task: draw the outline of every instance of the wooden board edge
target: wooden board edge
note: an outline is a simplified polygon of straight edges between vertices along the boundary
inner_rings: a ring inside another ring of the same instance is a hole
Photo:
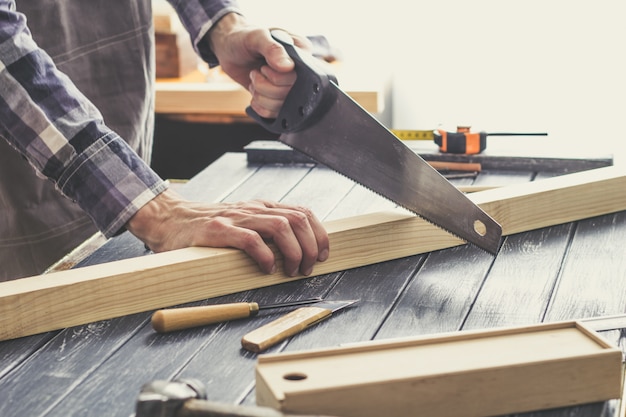
[[[626,186],[626,173],[622,167],[610,166],[576,173],[472,193],[467,196],[502,225],[504,235],[508,235],[616,212],[626,209],[626,195],[623,191]]]
[[[121,316],[281,283],[306,277],[287,277],[281,270],[272,275],[262,275],[252,260],[239,251],[227,249],[189,248],[180,250],[34,277],[0,283],[0,341]],[[503,225],[504,234],[516,233],[626,209],[626,176],[621,168],[609,167],[519,185],[474,193],[471,198]],[[331,258],[327,261],[316,265],[314,275],[320,275],[459,245],[463,242],[420,218],[402,211],[367,214],[326,223],[331,241]]]
[[[276,408],[285,412],[339,415],[380,415],[381,410],[370,412],[367,405],[362,407],[356,397],[364,390],[383,392],[395,383],[397,388],[405,390],[403,398],[413,397],[409,383],[402,383],[393,370],[386,378],[384,369],[394,369],[391,363],[386,367],[377,362],[376,367],[380,372],[374,379],[363,380],[358,378],[351,382],[349,368],[339,370],[343,383],[337,384],[333,376],[334,368],[330,364],[323,370],[323,363],[346,363],[346,359],[367,361],[368,353],[373,353],[378,360],[396,358],[396,353],[423,346],[453,343],[457,349],[466,350],[459,343],[475,340],[481,343],[511,335],[518,339],[530,335],[533,340],[541,339],[557,348],[554,336],[556,332],[569,329],[576,330],[582,344],[584,340],[592,341],[596,348],[587,348],[544,357],[518,357],[517,352],[506,359],[512,364],[503,367],[501,357],[495,351],[496,362],[455,369],[444,366],[439,373],[430,368],[426,373],[403,377],[415,382],[417,397],[424,385],[434,384],[445,390],[451,390],[462,379],[480,384],[493,379],[502,380],[503,392],[490,392],[491,404],[476,405],[470,397],[458,398],[461,403],[465,401],[468,408],[454,411],[456,403],[449,408],[437,404],[435,415],[456,416],[475,416],[509,414],[546,408],[554,400],[554,406],[564,406],[617,398],[621,395],[621,351],[616,346],[606,343],[594,332],[588,332],[575,321],[558,322],[418,336],[399,340],[390,340],[384,343],[372,342],[353,345],[265,355],[259,356],[255,371],[257,379],[257,404]],[[561,384],[570,380],[567,375],[570,371],[595,378],[597,390],[591,394],[585,384],[577,384],[577,395],[562,390]],[[392,416],[406,415],[407,407],[418,410],[423,404],[413,400],[397,401],[376,396],[376,403],[369,403],[374,407],[379,406],[378,401],[387,401],[388,410]],[[314,382],[309,387],[285,381],[291,373],[306,378],[312,369]],[[544,373],[546,378],[554,378],[556,383],[550,385],[549,393],[534,387],[538,382],[533,378]],[[519,384],[525,388],[531,401],[517,401],[513,392],[505,387]],[[329,381],[327,388],[319,383],[325,380]],[[543,373],[547,368],[555,372]],[[367,403],[367,396],[360,396]],[[483,391],[477,388],[476,395]],[[427,404],[431,401],[423,397]],[[426,412],[417,415],[430,415]]]
[[[571,320],[491,328],[487,329],[482,328],[462,331],[455,331],[402,337],[344,344],[339,346],[299,350],[291,352],[283,352],[262,354],[257,357],[257,365],[303,359],[307,359],[346,354],[362,353],[387,349],[392,349],[431,344],[435,342],[440,343],[471,340],[489,337],[521,334],[529,332],[540,332],[571,328],[576,329],[590,340],[597,344],[604,351],[612,351],[621,354],[621,350],[598,335],[598,333],[588,329],[581,321]]]

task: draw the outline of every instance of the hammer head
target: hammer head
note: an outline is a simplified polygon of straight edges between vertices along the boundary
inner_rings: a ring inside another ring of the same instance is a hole
[[[144,385],[141,390],[136,404],[135,417],[175,417],[177,412],[188,399],[207,399],[206,391],[202,383],[194,379],[181,379],[172,381],[158,380]]]

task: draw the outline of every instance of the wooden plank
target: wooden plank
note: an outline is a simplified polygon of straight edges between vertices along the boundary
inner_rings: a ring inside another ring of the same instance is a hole
[[[484,328],[532,324],[542,322],[552,293],[556,285],[563,260],[566,255],[573,225],[569,223],[531,232],[520,233],[507,237],[463,325],[462,329]]]
[[[496,259],[476,248],[465,245],[430,254],[424,265],[404,292],[396,307],[376,335],[377,339],[443,332],[479,327],[508,326],[541,322],[552,287],[557,279],[568,241],[568,231],[572,228],[571,223],[550,228],[506,236]],[[504,184],[507,176],[512,184],[530,180],[529,174],[500,171],[488,171],[488,175],[482,174],[478,179],[481,184]]]
[[[359,184],[355,184],[345,196],[340,206],[332,210],[327,217],[327,221],[340,219],[368,213],[393,210],[396,206],[396,204],[385,198],[375,193]]]
[[[626,312],[626,258],[623,250],[626,239],[626,213],[622,212],[584,220],[577,223],[566,259],[563,264],[561,277],[550,300],[547,318],[554,321],[576,318],[618,314]],[[614,295],[607,297],[607,292]]]
[[[316,215],[322,219],[326,219],[328,215],[336,206],[342,202],[345,195],[355,186],[354,182],[346,177],[339,175],[334,171],[322,165],[317,165],[302,181],[296,188],[295,188],[281,201],[285,203],[310,207],[314,204]],[[315,190],[315,197],[312,197],[312,190]]]
[[[0,339],[9,339],[89,322],[275,284],[304,277],[289,278],[281,271],[269,276],[261,276],[255,263],[241,251],[229,249],[205,248],[189,248],[179,250],[51,274],[44,279],[37,276],[0,284]],[[471,198],[502,224],[505,235],[516,233],[626,209],[626,196],[623,192],[626,182],[625,174],[614,166],[596,170],[471,194]],[[323,274],[458,245],[461,241],[419,218],[403,213],[388,212],[368,214],[326,223],[331,239],[333,254],[329,260],[316,266],[315,274]]]
[[[280,354],[259,356],[257,368],[257,403],[291,413],[315,413],[350,417],[385,416],[407,416],[475,417],[501,415],[620,398],[622,376],[621,351],[579,323],[569,322],[445,334]]]
[[[624,168],[614,166],[550,178],[544,180],[493,189],[471,194],[470,198],[503,225],[503,234],[507,235],[592,217],[624,210],[626,199],[622,188],[626,179]]]
[[[250,103],[250,93],[241,86],[228,79],[208,82],[169,82],[157,79],[155,90],[155,112],[169,114],[190,114],[190,113],[246,116],[245,109]],[[384,108],[382,101],[383,92],[374,90],[349,90],[345,92],[367,111],[374,114],[382,112]]]
[[[429,254],[427,259],[415,278],[410,282],[395,306],[376,334],[376,339],[382,339],[456,331],[460,329],[474,301],[493,262],[493,257],[475,246],[463,245]]]

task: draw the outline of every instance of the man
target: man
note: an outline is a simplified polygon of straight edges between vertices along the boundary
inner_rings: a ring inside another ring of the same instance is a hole
[[[150,0],[58,0],[52,1],[20,0],[17,10],[14,0],[0,0],[0,136],[7,140],[0,142],[0,280],[38,274],[94,232],[96,227],[109,237],[127,229],[157,252],[189,246],[235,247],[246,251],[267,274],[276,269],[274,256],[264,239],[272,239],[285,257],[283,268],[287,274],[310,274],[315,263],[328,257],[328,236],[318,219],[308,209],[271,202],[256,201],[233,204],[200,204],[186,201],[168,188],[140,157],[149,160],[152,136],[153,110],[153,38]],[[192,0],[173,3],[199,55],[212,65],[220,64],[223,70],[252,93],[251,105],[262,117],[275,117],[295,78],[293,64],[282,47],[270,38],[268,31],[249,25],[238,9],[234,0]]]

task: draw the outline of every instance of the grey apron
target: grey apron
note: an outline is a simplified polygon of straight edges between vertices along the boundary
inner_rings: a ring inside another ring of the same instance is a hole
[[[151,0],[17,0],[17,10],[25,14],[34,39],[53,59],[58,67],[67,74],[84,94],[92,100],[102,113],[106,124],[122,136],[148,162],[152,145],[154,109],[153,102],[154,57]],[[5,140],[0,138],[0,281],[38,274],[65,255],[97,231],[92,222],[77,205],[61,195],[50,181],[39,178],[27,162]]]

